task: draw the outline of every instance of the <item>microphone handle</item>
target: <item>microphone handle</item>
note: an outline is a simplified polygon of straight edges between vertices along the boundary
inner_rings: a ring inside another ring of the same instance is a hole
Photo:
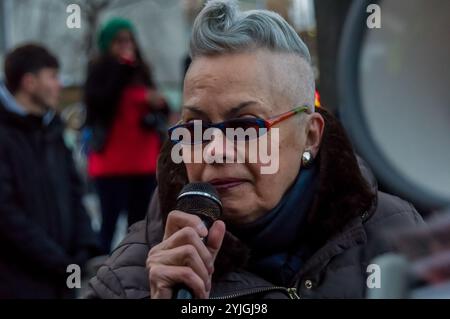
[[[188,299],[193,299],[193,295],[192,294],[189,290],[188,288],[187,288],[183,285],[182,287],[178,289],[176,296],[176,299],[181,299],[179,300]]]
[[[188,288],[184,285],[180,285],[175,289],[176,293],[176,298],[174,299],[181,299],[179,300],[188,299],[194,299],[193,295]],[[207,229],[209,230],[213,222],[211,219],[203,215],[202,215],[200,216],[199,216]],[[206,246],[207,240],[207,236],[201,239]]]

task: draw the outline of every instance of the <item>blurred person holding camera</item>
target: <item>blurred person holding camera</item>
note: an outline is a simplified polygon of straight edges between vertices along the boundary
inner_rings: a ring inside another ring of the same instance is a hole
[[[98,244],[82,202],[83,186],[76,172],[71,153],[66,146],[63,139],[64,126],[56,111],[60,89],[57,59],[43,47],[31,44],[18,47],[6,55],[4,69],[6,83],[0,83],[0,298],[61,298],[74,297],[73,291],[68,290],[67,283],[67,265],[76,264],[82,269],[87,260],[99,252]]]
[[[85,88],[85,102],[87,109],[86,125],[90,133],[89,141],[88,170],[89,176],[93,178],[100,200],[102,215],[101,238],[104,252],[109,254],[118,216],[123,211],[127,211],[129,225],[144,218],[147,210],[150,198],[156,186],[156,166],[161,144],[161,132],[165,132],[167,118],[169,114],[169,108],[164,99],[158,94],[148,66],[143,59],[136,40],[135,28],[130,21],[120,18],[113,18],[105,23],[99,32],[98,41],[100,55],[90,63]]]

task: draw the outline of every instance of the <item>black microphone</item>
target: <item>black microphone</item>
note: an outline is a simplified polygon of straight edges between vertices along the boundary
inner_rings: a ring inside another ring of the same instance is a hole
[[[222,211],[222,204],[219,196],[215,188],[211,184],[207,183],[196,182],[185,185],[178,196],[175,209],[191,214],[198,215],[208,230],[212,225],[216,219],[220,218]],[[176,299],[193,299],[193,296],[189,289],[183,285],[177,290]],[[207,239],[206,237],[202,240],[206,243]]]

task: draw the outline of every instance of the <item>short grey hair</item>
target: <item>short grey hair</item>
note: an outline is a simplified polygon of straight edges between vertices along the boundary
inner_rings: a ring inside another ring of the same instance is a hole
[[[310,111],[314,111],[314,98],[315,84],[313,72],[311,66],[311,57],[308,48],[293,28],[287,23],[285,19],[275,12],[267,10],[260,10],[240,11],[236,0],[209,0],[194,21],[190,44],[190,55],[193,61],[196,57],[245,52],[260,48],[267,49],[272,52],[292,54],[301,58],[305,61],[310,70],[306,73],[307,87],[294,88],[294,90],[303,91],[303,95],[310,106]]]
[[[280,15],[274,12],[266,10],[260,10],[240,11],[236,2],[232,0],[212,0],[207,2],[205,6],[195,20],[193,27],[190,45],[190,53],[192,58],[202,55],[210,55],[231,52],[239,52],[254,48],[266,48],[272,51],[277,52],[297,54],[310,63],[311,59],[308,48],[295,31]]]

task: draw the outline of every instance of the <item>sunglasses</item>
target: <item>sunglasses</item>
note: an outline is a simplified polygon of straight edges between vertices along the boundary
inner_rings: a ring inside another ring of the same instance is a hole
[[[297,114],[307,111],[310,107],[306,106],[301,106],[267,119],[255,118],[241,118],[233,119],[219,123],[208,123],[204,121],[195,121],[187,123],[178,124],[168,129],[169,138],[173,143],[192,144],[190,145],[208,143],[212,140],[204,138],[205,134],[204,134],[207,129],[214,128],[218,129],[223,132],[226,137],[227,129],[233,130],[233,132],[240,131],[246,131],[249,129],[253,129],[256,134],[241,134],[233,135],[236,140],[247,140],[253,138],[258,138],[266,133],[273,126]],[[183,135],[173,134],[176,129],[185,129],[189,134],[191,140],[187,141],[183,140]],[[195,134],[197,129],[201,134]]]

